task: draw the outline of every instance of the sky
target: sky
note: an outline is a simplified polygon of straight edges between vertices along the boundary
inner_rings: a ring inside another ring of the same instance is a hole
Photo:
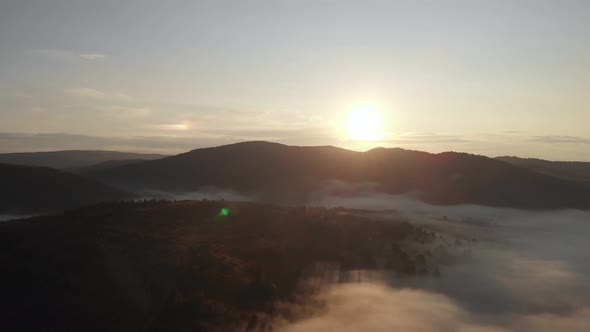
[[[590,160],[590,1],[558,0],[503,1],[479,0],[386,1],[316,0],[168,1],[0,0],[0,152],[61,150],[66,149],[109,149],[142,152],[180,153],[196,148],[249,140],[268,140],[294,145],[333,145],[361,151],[379,146],[397,147],[434,152],[453,150],[493,156],[514,155],[555,160]],[[360,108],[370,108],[380,114],[379,133],[369,140],[358,140],[346,130],[348,114]]]

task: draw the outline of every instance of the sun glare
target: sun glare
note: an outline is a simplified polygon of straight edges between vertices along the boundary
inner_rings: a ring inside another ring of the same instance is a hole
[[[349,113],[346,125],[346,130],[349,138],[356,140],[375,140],[379,138],[381,122],[381,116],[375,109],[369,106],[362,106],[356,108]]]

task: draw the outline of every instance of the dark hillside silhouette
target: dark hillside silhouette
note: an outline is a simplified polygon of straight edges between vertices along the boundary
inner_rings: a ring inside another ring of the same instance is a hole
[[[198,149],[187,153],[162,159],[90,172],[91,176],[114,185],[135,190],[156,190],[176,192],[193,191],[210,186],[225,189],[232,189],[266,200],[292,202],[303,202],[323,183],[330,180],[339,180],[353,182],[374,182],[378,191],[392,194],[415,193],[424,201],[436,204],[458,204],[469,203],[496,206],[531,208],[585,208],[590,206],[590,187],[580,184],[537,173],[496,159],[463,153],[448,152],[437,154],[399,149],[378,148],[365,152],[357,152],[328,146],[322,147],[298,147],[265,142],[247,142],[211,148]]]
[[[64,169],[65,171],[77,174],[83,174],[96,172],[113,168],[121,166],[134,164],[139,163],[147,161],[143,159],[123,159],[121,160],[111,160],[102,162],[88,166],[75,167],[71,168]]]
[[[27,212],[37,213],[41,212],[58,211],[63,209],[104,202],[132,199],[133,195],[127,192],[105,185],[94,180],[44,167],[34,167],[0,164],[0,212],[20,213]]]
[[[289,302],[304,295],[299,287],[301,281],[314,272],[314,263],[329,262],[345,270],[377,269],[377,258],[381,257],[388,270],[403,275],[436,273],[436,265],[429,263],[426,267],[416,261],[427,253],[422,244],[434,242],[435,234],[404,222],[392,221],[384,222],[354,215],[345,210],[290,208],[248,203],[216,202],[153,202],[125,203],[104,205],[67,212],[63,215],[40,217],[14,222],[0,223],[0,263],[4,269],[0,276],[0,283],[6,285],[0,298],[0,306],[3,310],[3,329],[10,331],[245,331],[249,325],[253,331],[272,331],[266,320],[279,312],[273,306],[277,301]],[[226,215],[219,215],[224,207],[228,211]]]

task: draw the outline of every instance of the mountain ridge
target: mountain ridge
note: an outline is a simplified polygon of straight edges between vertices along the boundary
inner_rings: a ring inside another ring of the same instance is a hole
[[[514,156],[502,156],[494,158],[511,164],[529,169],[538,173],[547,175],[572,181],[582,182],[590,185],[590,162],[572,161],[552,161],[536,158],[522,158]]]
[[[58,169],[64,169],[90,166],[108,161],[114,161],[139,159],[144,160],[153,160],[165,157],[167,155],[155,154],[147,154],[127,152],[123,152],[106,150],[62,150],[58,151],[32,152],[4,153],[0,154],[0,163],[28,166],[48,167]]]
[[[98,171],[88,175],[112,185],[135,190],[158,190],[176,192],[196,191],[204,187],[212,187],[232,189],[264,200],[294,202],[302,202],[325,181],[336,180],[351,182],[377,182],[377,191],[390,194],[418,193],[418,197],[425,202],[436,204],[474,204],[526,208],[586,208],[590,206],[590,188],[584,185],[541,174],[489,157],[457,152],[432,153],[394,148],[373,149],[363,152],[353,151],[330,146],[312,147],[293,146],[261,141],[254,141],[193,150],[176,156]]]

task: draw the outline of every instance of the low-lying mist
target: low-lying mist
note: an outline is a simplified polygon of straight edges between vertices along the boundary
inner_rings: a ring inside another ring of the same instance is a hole
[[[404,219],[436,232],[444,245],[433,249],[440,265],[440,277],[426,276],[400,278],[383,272],[380,277],[364,278],[359,283],[343,282],[332,284],[319,293],[316,303],[324,303],[306,319],[282,324],[281,332],[315,331],[567,331],[589,331],[590,325],[590,247],[587,240],[590,233],[590,212],[577,210],[523,210],[466,205],[462,206],[433,206],[418,201],[409,196],[393,196],[372,192],[366,183],[357,189],[346,183],[335,183],[315,193],[310,204],[331,207],[339,206],[380,211],[370,213],[380,218],[395,220]]]
[[[376,186],[370,183],[354,184],[335,181],[325,184],[304,203],[309,206],[340,207],[368,210],[370,215],[385,220],[405,220],[437,233],[439,245],[433,248],[433,262],[440,268],[440,276],[399,277],[384,271],[343,271],[362,276],[351,283],[351,279],[318,283],[324,288],[318,291],[315,299],[301,305],[301,319],[295,321],[278,318],[274,324],[282,332],[317,331],[415,331],[421,332],[444,331],[588,331],[590,326],[590,246],[587,239],[590,234],[590,211],[572,210],[525,210],[468,205],[448,206],[433,206],[417,200],[415,195],[388,195],[375,191]],[[149,193],[144,196],[182,200],[217,200],[256,201],[256,199],[231,190],[208,189],[181,194]],[[344,275],[339,271],[327,275]]]
[[[185,200],[217,200],[240,201],[253,201],[253,198],[230,189],[220,189],[212,187],[202,188],[200,190],[187,192],[176,192],[154,191],[145,191],[140,193],[140,200],[147,199]]]
[[[33,214],[0,214],[0,222],[15,220],[23,219],[28,218],[34,216]]]
[[[582,307],[568,313],[556,314],[551,312],[526,314],[508,313],[501,315],[479,315],[445,295],[418,289],[398,289],[378,284],[366,283],[342,284],[326,290],[321,296],[327,305],[318,315],[283,327],[279,330],[284,332],[355,331],[402,331],[422,332],[445,331],[475,331],[484,332],[517,331],[528,332],[533,331],[550,332],[561,331],[576,332],[588,331],[588,323],[590,319],[590,308]]]

